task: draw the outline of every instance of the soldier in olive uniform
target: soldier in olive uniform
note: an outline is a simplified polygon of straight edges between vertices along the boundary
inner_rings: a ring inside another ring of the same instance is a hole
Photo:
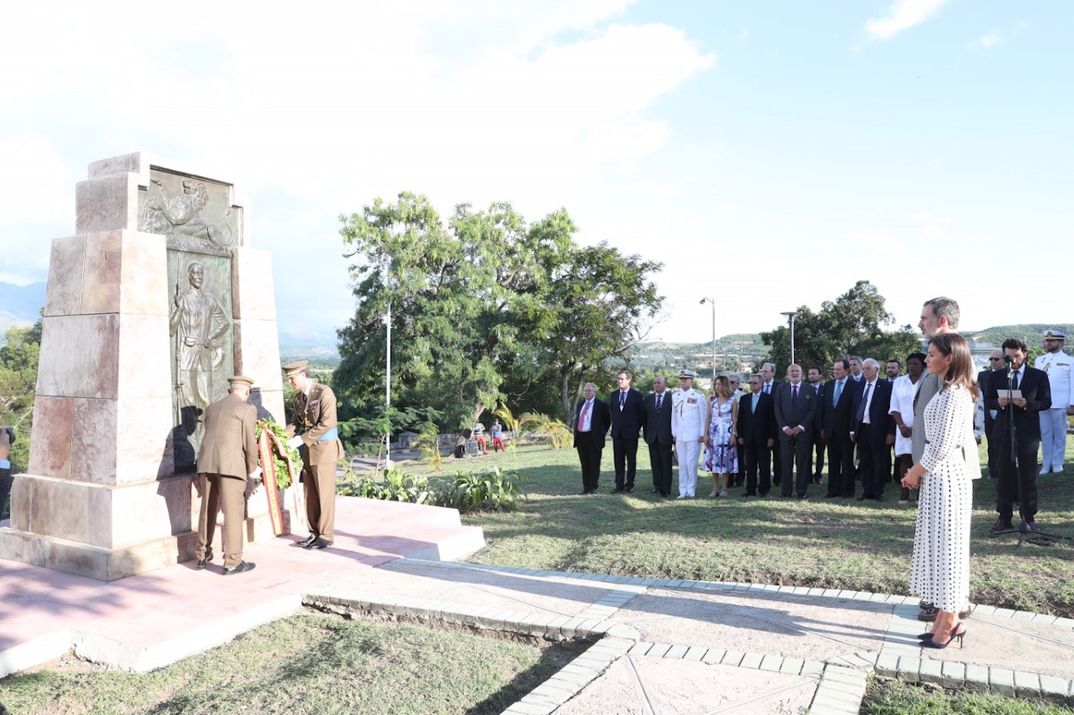
[[[204,569],[212,558],[212,541],[218,509],[223,511],[225,520],[223,534],[224,576],[251,571],[256,565],[242,560],[242,529],[245,518],[245,496],[248,478],[259,474],[258,449],[255,434],[257,415],[256,408],[247,402],[253,382],[249,377],[234,376],[229,379],[229,395],[209,405],[204,412],[205,434],[198,455],[197,465],[202,497],[196,549],[197,569]]]
[[[289,432],[295,434],[288,446],[298,447],[303,461],[302,477],[310,534],[308,538],[297,544],[307,549],[324,549],[334,542],[334,521],[336,466],[344,453],[338,437],[337,425],[336,398],[331,388],[309,378],[307,361],[299,361],[283,366],[287,380],[296,391],[293,413],[293,424],[288,426]]]

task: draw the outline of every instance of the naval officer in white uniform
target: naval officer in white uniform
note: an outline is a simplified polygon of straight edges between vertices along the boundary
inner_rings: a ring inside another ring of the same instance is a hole
[[[703,393],[693,388],[693,380],[698,376],[695,372],[683,369],[680,373],[680,388],[672,394],[673,405],[671,430],[679,467],[679,499],[695,497],[698,473],[698,463],[701,447],[706,441],[707,398]]]
[[[1044,332],[1043,342],[1046,352],[1035,360],[1034,367],[1047,373],[1052,396],[1052,407],[1039,413],[1041,432],[1042,459],[1039,474],[1044,475],[1050,472],[1062,473],[1066,446],[1067,416],[1074,414],[1074,383],[1071,372],[1074,359],[1063,351],[1065,333],[1057,327]]]

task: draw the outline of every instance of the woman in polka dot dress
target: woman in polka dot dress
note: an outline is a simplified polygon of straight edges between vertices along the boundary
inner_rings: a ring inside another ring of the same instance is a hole
[[[910,592],[933,604],[939,610],[931,632],[922,635],[923,647],[944,648],[955,638],[961,643],[966,630],[957,615],[969,606],[969,549],[972,502],[972,480],[980,477],[978,453],[973,433],[974,407],[978,393],[968,341],[955,333],[944,333],[931,338],[926,362],[930,373],[940,376],[942,388],[929,402],[924,413],[926,445],[921,461],[910,469],[902,481],[904,487],[920,488],[910,583]]]

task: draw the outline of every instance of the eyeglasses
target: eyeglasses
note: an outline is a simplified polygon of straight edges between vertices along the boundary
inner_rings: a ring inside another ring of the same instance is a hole
[[[1004,358],[992,357],[988,357],[989,361],[1002,361],[1003,359]]]

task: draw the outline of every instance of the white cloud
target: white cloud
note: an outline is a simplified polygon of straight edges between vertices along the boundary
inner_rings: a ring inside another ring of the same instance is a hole
[[[350,311],[336,215],[405,189],[425,192],[445,211],[458,201],[512,200],[530,219],[576,201],[579,194],[609,174],[624,174],[665,145],[674,129],[651,109],[655,102],[715,65],[716,57],[680,30],[664,24],[627,24],[617,20],[634,0],[500,2],[475,0],[332,4],[313,2],[300,13],[293,4],[267,3],[251,6],[192,0],[179,6],[119,3],[22,3],[0,11],[6,39],[0,48],[0,132],[6,191],[19,213],[0,213],[0,235],[10,234],[12,222],[46,216],[73,224],[73,186],[91,160],[141,150],[180,159],[186,167],[222,167],[249,201],[252,244],[273,250],[279,304],[310,302],[300,286],[291,286],[283,267],[305,260],[338,267],[339,289],[327,302]],[[49,232],[38,243],[35,264],[47,261]]]
[[[992,32],[982,36],[975,41],[974,45],[984,49],[989,49],[1001,43],[1002,39],[1001,35],[997,32]]]
[[[947,0],[896,0],[890,8],[887,15],[881,18],[870,18],[865,25],[865,32],[872,40],[885,40],[890,39],[899,33],[925,22],[934,15],[946,4]]]

